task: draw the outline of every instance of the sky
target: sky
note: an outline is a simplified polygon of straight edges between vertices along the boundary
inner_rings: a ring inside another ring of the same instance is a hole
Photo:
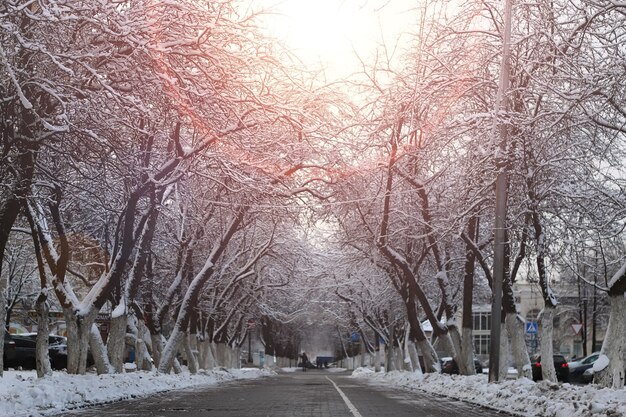
[[[415,7],[416,1],[400,0],[243,0],[242,8],[254,11],[265,9],[274,11],[262,17],[262,27],[267,34],[280,40],[290,47],[301,60],[310,65],[320,64],[326,68],[329,79],[338,79],[359,70],[359,62],[355,55],[356,52],[365,59],[385,41],[388,45],[394,45],[398,39],[404,39],[403,33],[409,31],[415,19],[415,13],[410,13],[411,7]]]

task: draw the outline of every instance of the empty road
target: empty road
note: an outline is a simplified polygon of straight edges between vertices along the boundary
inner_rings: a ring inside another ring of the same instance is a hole
[[[426,394],[395,391],[368,384],[360,380],[349,378],[347,373],[332,373],[326,370],[310,370],[306,372],[282,373],[277,377],[235,382],[204,388],[168,392],[149,397],[63,413],[62,416],[85,417],[256,417],[262,416],[281,417],[386,417],[449,417],[453,416],[474,417],[506,416],[504,414],[469,404]]]

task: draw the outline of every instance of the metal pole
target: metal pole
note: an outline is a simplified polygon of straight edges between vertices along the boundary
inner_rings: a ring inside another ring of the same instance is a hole
[[[251,349],[251,329],[249,329],[248,332],[248,363],[252,363],[253,361]]]
[[[582,334],[583,346],[583,356],[587,356],[588,352],[587,345],[588,344],[587,329],[588,324],[587,317],[587,300],[586,296],[583,300],[584,310]],[[592,349],[596,347],[594,346],[593,345]],[[594,351],[595,350],[590,351],[593,353]]]
[[[500,136],[499,150],[496,159],[496,163],[498,171],[496,182],[495,211],[495,228],[493,276],[493,301],[491,313],[491,329],[489,375],[489,382],[499,382],[501,324],[502,306],[502,289],[504,276],[505,248],[507,235],[506,231],[507,189],[508,181],[506,148],[507,140],[507,128],[504,122],[497,119]],[[512,0],[506,0],[505,7],[503,42],[503,55],[500,76],[500,83],[496,103],[495,114],[496,118],[500,118],[500,111],[507,109],[505,94],[509,87],[509,71]]]

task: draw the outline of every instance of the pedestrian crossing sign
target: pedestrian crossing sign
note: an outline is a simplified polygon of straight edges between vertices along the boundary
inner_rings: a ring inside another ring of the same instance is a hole
[[[526,322],[526,333],[529,334],[537,334],[538,332],[538,323],[536,322]]]

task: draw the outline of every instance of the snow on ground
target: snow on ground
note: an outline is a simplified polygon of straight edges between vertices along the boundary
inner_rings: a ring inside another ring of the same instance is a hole
[[[489,384],[487,375],[464,376],[439,374],[419,374],[410,372],[396,371],[385,373],[376,373],[370,369],[360,368],[353,372],[352,377],[365,379],[379,385],[417,391],[422,391],[454,398],[522,416],[561,417],[609,417],[626,416],[626,389],[614,390],[591,385],[580,386],[576,385],[551,383],[546,381],[534,382],[526,378],[507,380],[497,384]]]
[[[332,367],[325,370],[326,371],[332,373],[338,373],[343,372],[347,370],[346,368],[336,367]]]
[[[52,376],[38,379],[35,371],[5,371],[4,376],[0,378],[0,417],[33,417],[56,414],[66,410],[154,394],[160,392],[197,386],[207,386],[240,379],[252,379],[276,374],[272,371],[253,368],[241,369],[217,369],[210,371],[203,371],[193,375],[186,371],[180,374],[158,374],[154,372],[138,372],[104,375],[89,374],[83,375],[69,375],[64,372],[54,372]]]

